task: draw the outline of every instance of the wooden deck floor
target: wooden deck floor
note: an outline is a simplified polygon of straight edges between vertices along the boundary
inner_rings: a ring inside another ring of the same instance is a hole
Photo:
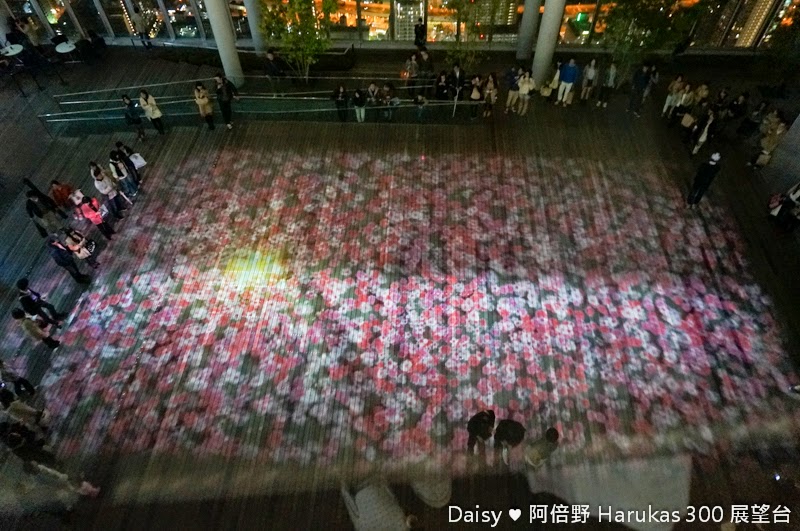
[[[459,336],[472,348],[492,346],[480,364],[484,376],[470,372],[452,393],[459,399],[443,407],[449,417],[433,446],[448,462],[465,433],[452,417],[487,404],[524,420],[532,433],[558,422],[567,440],[559,462],[626,457],[613,443],[612,433],[635,445],[632,453],[654,454],[675,451],[670,441],[642,442],[640,435],[668,427],[671,394],[675,413],[690,426],[712,425],[722,430],[730,418],[718,418],[712,408],[730,414],[753,429],[768,429],[757,417],[768,410],[791,421],[793,409],[781,399],[778,386],[793,374],[786,352],[796,341],[798,310],[791,303],[800,291],[799,280],[786,273],[800,263],[796,240],[776,237],[762,220],[766,188],[738,168],[744,156],[726,146],[725,170],[697,215],[681,210],[681,198],[693,172],[693,163],[653,116],[634,121],[621,111],[624,101],[606,113],[592,109],[555,109],[538,102],[528,121],[498,116],[495,122],[472,127],[246,123],[232,132],[176,127],[165,138],[146,142],[141,151],[149,161],[143,195],[120,228],[120,238],[101,252],[102,265],[93,284],[83,292],[44,255],[40,240],[25,216],[20,196],[7,211],[1,225],[10,229],[0,255],[1,309],[5,317],[14,303],[13,281],[28,273],[38,289],[72,312],[63,334],[65,346],[52,355],[22,339],[6,318],[1,319],[3,356],[39,381],[56,416],[54,435],[71,470],[84,470],[107,490],[83,515],[97,529],[166,527],[172,519],[194,514],[194,528],[318,527],[330,522],[335,528],[347,526],[346,512],[335,497],[338,474],[358,476],[383,460],[429,448],[437,428],[436,419],[425,419],[426,404],[443,398],[418,394],[409,404],[363,404],[363,419],[376,424],[354,431],[380,438],[391,424],[402,436],[382,445],[349,432],[360,415],[342,421],[341,402],[356,397],[355,377],[374,385],[401,375],[367,370],[372,361],[347,358],[376,350],[377,344],[359,344],[351,322],[385,313],[337,302],[336,288],[371,306],[393,304],[390,287],[394,282],[424,277],[444,287],[450,276],[500,298],[528,281],[545,316],[571,326],[547,340],[559,344],[561,334],[577,344],[550,351],[539,338],[514,355],[501,345],[483,345],[480,335],[496,330],[511,345],[515,332],[504,329],[505,314],[518,306],[463,312],[487,320],[471,330],[467,322],[448,322],[448,314],[416,317],[448,343],[452,353],[438,361],[427,382],[406,383],[413,392],[440,385],[433,374],[458,357]],[[87,160],[102,159],[117,138],[133,144],[132,134],[51,140],[33,179],[43,186],[52,175],[93,191],[86,171]],[[634,344],[636,317],[621,315],[630,290],[653,303],[639,327],[649,332],[655,352]],[[683,366],[670,355],[694,348],[668,329],[646,327],[651,317],[667,324],[674,314],[682,326],[700,326],[704,331],[682,329],[700,348],[692,359],[699,366]],[[389,340],[394,317],[372,322],[388,358],[403,359],[403,345],[423,346],[411,330],[402,342]],[[592,331],[576,331],[575,311],[591,306],[617,307],[618,326],[587,317]],[[496,390],[501,366],[513,360],[547,370],[513,370],[514,385],[523,396]],[[205,420],[241,423],[236,410],[252,411],[243,425],[213,443]],[[353,396],[333,397],[319,412],[303,403],[317,384],[317,394],[353,391]],[[559,298],[609,291],[610,300],[573,302],[568,314],[558,309]],[[683,410],[681,390],[719,395],[721,401],[695,399],[701,414]],[[483,502],[479,482],[458,479],[465,503]],[[334,288],[320,284],[319,276],[358,283]],[[708,378],[683,378],[681,372],[711,368]],[[517,488],[497,486],[494,495],[522,496]],[[280,389],[278,373],[304,388]],[[421,434],[410,429],[411,418],[430,423]],[[157,75],[159,80],[193,75],[188,70]],[[774,300],[774,307],[762,305],[758,285]],[[426,524],[441,525],[441,514],[428,512]],[[252,394],[261,373],[267,394]],[[413,496],[401,488],[401,502],[414,507]],[[432,293],[433,303],[448,309],[450,301]],[[399,425],[388,419],[394,407],[403,418]],[[305,331],[289,330],[293,321],[308,323]],[[272,409],[271,401],[290,403],[289,410]],[[474,240],[471,235],[490,232],[492,241]],[[304,343],[305,338],[322,337],[321,347]],[[656,308],[660,294],[673,309]],[[358,454],[370,450],[374,459],[367,463]],[[381,389],[399,401],[399,389]],[[291,307],[288,320],[280,320],[282,308]],[[192,357],[196,344],[204,345],[199,358]],[[227,365],[239,371],[239,377],[226,373]]]

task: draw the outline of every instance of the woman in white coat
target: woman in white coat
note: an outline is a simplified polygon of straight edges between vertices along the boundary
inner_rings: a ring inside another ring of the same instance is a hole
[[[162,118],[162,114],[154,97],[148,93],[146,89],[141,89],[139,95],[140,95],[139,102],[140,107],[144,110],[146,116],[151,122],[159,134],[165,134]]]

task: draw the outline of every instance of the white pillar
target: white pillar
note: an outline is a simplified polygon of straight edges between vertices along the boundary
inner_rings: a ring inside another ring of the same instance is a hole
[[[539,17],[539,13],[542,0],[525,0],[523,15],[519,26],[517,50],[516,56],[517,60],[528,62],[530,60],[532,52],[534,40],[538,29]]]
[[[256,52],[263,52],[266,50],[263,37],[259,26],[262,14],[260,0],[244,0],[248,24],[252,38],[252,41]]]
[[[205,4],[213,34],[226,77],[238,87],[244,83],[244,76],[238,55],[235,36],[230,19],[230,14],[227,0],[206,0]]]
[[[538,35],[532,70],[532,75],[537,86],[541,86],[546,77],[552,62],[555,48],[559,38],[560,28],[562,24],[563,16],[565,5],[565,0],[546,0],[544,8],[544,12]]]

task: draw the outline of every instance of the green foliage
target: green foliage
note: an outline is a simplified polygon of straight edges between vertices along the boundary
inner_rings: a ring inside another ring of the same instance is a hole
[[[330,15],[336,7],[335,0],[323,0],[323,14],[318,15],[313,0],[289,0],[287,4],[280,3],[275,4],[262,0],[262,13],[260,28],[266,41],[281,48],[281,55],[297,74],[308,80],[310,68],[328,48],[330,41],[328,33],[330,22]]]
[[[455,41],[450,43],[447,50],[447,61],[451,63],[459,63],[466,71],[470,71],[472,67],[481,62],[484,57],[480,43],[480,16],[485,3],[493,0],[449,0],[444,7],[456,11],[456,19],[459,23]],[[459,31],[462,23],[464,27],[464,34]]]
[[[800,8],[796,8],[791,17],[791,24],[778,26],[770,36],[767,42],[767,53],[772,65],[772,70],[778,74],[781,79],[788,81],[797,76],[800,71]]]
[[[707,7],[707,0],[702,0],[690,8],[683,8],[674,0],[617,0],[606,19],[606,28],[604,34],[604,46],[612,51],[613,56],[618,65],[621,78],[625,78],[636,64],[642,61],[648,53],[658,50],[670,50],[689,36],[698,17]]]

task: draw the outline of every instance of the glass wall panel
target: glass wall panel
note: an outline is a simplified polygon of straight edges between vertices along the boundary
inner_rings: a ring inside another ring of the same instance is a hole
[[[231,0],[229,4],[232,20],[237,38],[250,38],[252,37],[247,16],[247,12],[243,2],[243,0]]]
[[[429,0],[428,5],[428,24],[427,29],[428,35],[427,42],[441,42],[454,41],[456,36],[456,12],[451,9],[447,9],[447,0]]]
[[[56,33],[65,36],[73,42],[81,39],[82,37],[80,33],[69,16],[63,4],[62,0],[40,0],[40,5],[47,18],[48,22]]]
[[[702,47],[714,47],[719,45],[724,39],[727,29],[736,13],[741,0],[717,0],[709,5],[708,12],[703,14],[698,23],[698,27],[692,45]]]
[[[72,8],[79,22],[85,31],[93,30],[100,35],[107,35],[107,30],[98,12],[93,0],[71,0]],[[121,33],[122,36],[128,33]]]
[[[199,15],[203,28],[205,32],[206,38],[211,39],[213,38],[212,28],[210,22],[208,15],[206,11],[205,4],[202,0],[196,0],[199,11]]]
[[[127,10],[123,0],[100,0],[101,7],[102,7],[116,36],[119,37],[130,35],[132,32],[126,20],[127,18]]]
[[[141,13],[149,29],[149,34],[151,38],[161,38],[168,39],[169,35],[165,25],[163,14],[156,0],[132,0],[132,4],[139,7]],[[127,19],[127,5],[123,4]],[[129,19],[127,24],[131,25]]]
[[[590,35],[592,23],[596,9],[596,3],[590,3],[577,3],[569,4],[565,7],[564,18],[560,33],[561,35],[561,42],[565,44],[587,44]],[[604,25],[599,23],[595,29],[595,40],[601,37]]]
[[[32,29],[33,29],[41,42],[45,42],[50,38],[46,31],[31,4],[28,0],[7,0],[8,7],[10,8],[13,15],[20,19],[28,19]],[[3,35],[3,40],[5,40],[5,35]]]
[[[762,29],[767,22],[774,0],[741,0],[739,7],[734,16],[735,17],[731,29],[723,41],[723,46],[747,47],[754,46]]]
[[[176,38],[201,38],[197,27],[197,22],[192,13],[188,0],[164,0]]]
[[[389,38],[389,16],[390,6],[388,2],[377,2],[370,0],[361,0],[362,35],[365,40],[383,40]],[[355,0],[339,0],[337,4],[337,10],[331,14],[330,37],[335,39],[358,40],[357,23],[357,5]],[[321,13],[322,0],[315,0],[317,11]]]
[[[417,0],[407,1],[409,0],[395,0],[395,29],[394,31],[395,39],[399,41],[414,41],[414,27],[419,18],[424,18],[424,2]]]
[[[776,28],[790,26],[793,24],[793,19],[800,11],[800,0],[782,0],[782,3],[773,19],[769,24],[767,28],[763,39],[759,44],[759,46],[769,46],[773,34]]]

